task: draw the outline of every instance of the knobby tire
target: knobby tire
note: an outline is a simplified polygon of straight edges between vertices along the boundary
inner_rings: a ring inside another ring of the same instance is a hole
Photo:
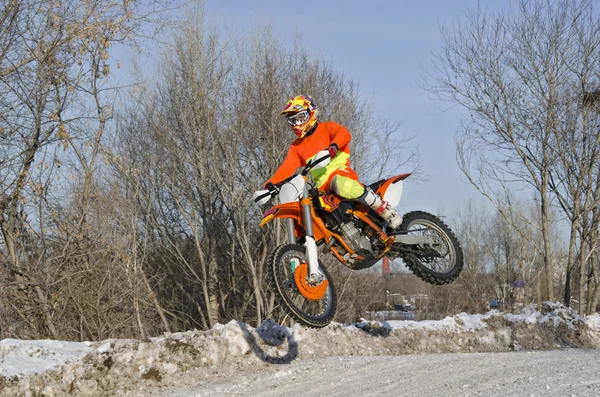
[[[305,252],[305,247],[297,244],[284,244],[275,248],[270,255],[267,262],[267,266],[268,280],[271,288],[274,292],[277,300],[287,314],[299,323],[314,328],[321,328],[327,326],[332,320],[335,314],[337,306],[337,293],[332,278],[324,267],[319,262],[319,269],[325,276],[329,284],[327,292],[330,302],[324,314],[317,316],[313,316],[305,312],[293,302],[294,298],[289,296],[285,291],[291,287],[282,284],[286,280],[283,276],[283,266],[289,266],[283,260],[284,255],[290,251],[294,251]]]
[[[407,231],[412,224],[419,220],[424,220],[434,224],[445,234],[453,248],[456,256],[454,266],[446,272],[437,272],[425,266],[415,254],[407,254],[401,256],[407,266],[415,275],[429,284],[438,285],[443,285],[451,283],[459,277],[463,267],[463,254],[462,249],[458,240],[452,231],[442,220],[435,216],[426,212],[420,211],[415,211],[404,214],[403,221],[400,227],[400,231]]]

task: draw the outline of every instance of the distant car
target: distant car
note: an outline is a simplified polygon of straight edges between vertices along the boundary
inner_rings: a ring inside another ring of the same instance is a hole
[[[401,311],[409,312],[410,311],[415,311],[416,309],[417,308],[413,305],[394,305],[394,310]]]
[[[492,309],[497,309],[501,308],[503,304],[502,300],[490,300],[489,303],[489,308]]]

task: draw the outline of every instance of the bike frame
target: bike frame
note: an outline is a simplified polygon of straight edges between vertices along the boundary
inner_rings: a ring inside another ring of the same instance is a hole
[[[355,262],[366,259],[358,254],[346,243],[343,237],[329,230],[320,217],[316,216],[309,192],[309,186],[313,183],[309,175],[298,175],[282,186],[279,196],[282,203],[274,206],[270,210],[266,211],[259,225],[261,227],[277,218],[286,219],[287,234],[289,243],[295,243],[298,237],[304,237],[309,271],[309,278],[316,282],[322,275],[318,269],[317,242],[324,241],[336,259],[347,266],[349,259],[342,256],[334,245],[336,240]],[[381,259],[390,249],[396,237],[390,236],[363,212],[352,210],[351,215],[362,220],[378,233],[384,247],[376,258]],[[394,182],[400,182],[400,184],[396,184],[394,193],[398,201],[402,190],[401,180],[411,174],[403,174],[403,175],[391,178],[382,185],[381,194],[383,195]]]

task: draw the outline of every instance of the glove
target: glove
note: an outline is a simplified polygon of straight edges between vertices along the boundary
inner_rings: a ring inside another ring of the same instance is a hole
[[[338,148],[337,144],[334,143],[330,145],[327,150],[328,150],[330,157],[331,158],[335,157],[339,149]]]
[[[273,194],[279,191],[278,190],[276,186],[273,183],[269,182],[264,185],[265,189],[269,191],[272,195]]]

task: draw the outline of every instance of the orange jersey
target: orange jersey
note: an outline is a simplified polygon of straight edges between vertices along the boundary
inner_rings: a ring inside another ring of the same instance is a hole
[[[317,176],[328,177],[334,170],[349,167],[350,142],[351,136],[348,130],[340,124],[333,122],[318,122],[316,129],[313,133],[302,138],[296,139],[292,144],[285,159],[275,173],[266,183],[271,183],[275,184],[294,174],[298,167],[305,166],[307,162],[321,150],[326,150],[331,144],[336,144],[338,148],[338,154],[326,167],[312,172],[314,178],[315,171],[319,171]]]

